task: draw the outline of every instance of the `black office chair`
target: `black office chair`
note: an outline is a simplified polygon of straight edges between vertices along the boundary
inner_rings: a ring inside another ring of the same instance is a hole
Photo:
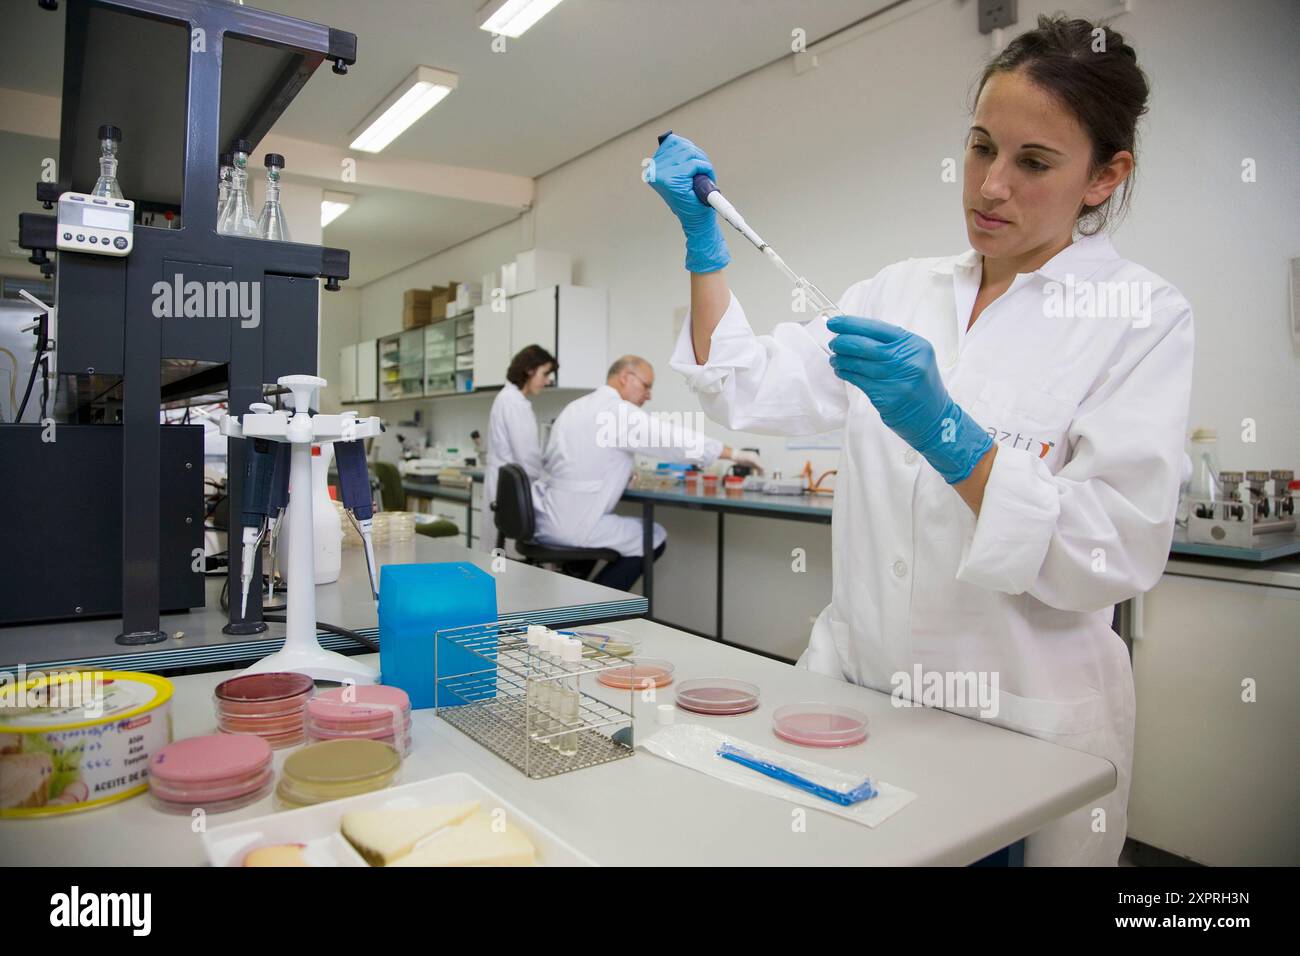
[[[570,547],[544,544],[535,539],[536,523],[529,477],[519,465],[507,464],[499,469],[496,497],[493,509],[498,530],[498,546],[502,546],[505,539],[513,539],[517,550],[529,565],[552,564],[559,566],[562,571],[589,578],[600,562],[612,562],[619,559],[620,553],[612,549]],[[583,563],[585,574],[577,574],[569,565]]]

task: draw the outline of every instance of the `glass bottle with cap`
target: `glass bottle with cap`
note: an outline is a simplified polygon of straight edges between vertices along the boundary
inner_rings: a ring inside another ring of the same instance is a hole
[[[245,140],[238,140],[235,145],[232,155],[232,173],[230,191],[225,207],[218,223],[218,232],[222,234],[255,237],[259,234],[257,224],[251,215],[247,186],[248,175],[247,170],[248,155],[253,146]]]
[[[280,202],[280,176],[285,164],[283,155],[268,152],[265,157],[264,164],[267,170],[267,182],[265,200],[258,222],[258,235],[265,240],[290,241],[289,231]]]
[[[217,216],[219,222],[229,197],[233,172],[233,156],[229,153],[222,153],[219,158],[219,170]]]
[[[107,124],[100,126],[98,132],[100,144],[99,176],[92,191],[92,196],[115,199],[123,199],[124,197],[117,180],[118,147],[122,139],[122,132],[118,127]]]

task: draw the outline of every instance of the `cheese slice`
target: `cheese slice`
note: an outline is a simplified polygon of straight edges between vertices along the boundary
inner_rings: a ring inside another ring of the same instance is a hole
[[[461,823],[436,836],[392,865],[402,867],[513,866],[531,866],[535,864],[535,847],[520,830],[507,822],[503,830],[493,830],[493,817],[485,812],[477,812]]]
[[[460,823],[480,808],[477,800],[467,803],[398,809],[345,812],[342,819],[342,834],[372,865],[387,865],[410,852],[418,842],[439,830]]]

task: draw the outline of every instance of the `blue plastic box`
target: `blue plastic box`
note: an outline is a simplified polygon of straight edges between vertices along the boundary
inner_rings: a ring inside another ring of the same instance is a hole
[[[443,562],[439,563],[383,565],[380,572],[379,624],[382,683],[402,688],[409,695],[412,709],[434,707],[437,678],[485,670],[490,667],[482,658],[443,639],[438,650],[438,673],[435,672],[435,635],[444,629],[493,623],[497,620],[496,581],[493,575],[468,562]],[[440,689],[436,706],[453,706],[465,702]]]

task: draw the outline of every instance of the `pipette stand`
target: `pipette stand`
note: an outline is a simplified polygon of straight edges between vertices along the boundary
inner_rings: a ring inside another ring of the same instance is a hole
[[[290,482],[285,565],[289,576],[287,593],[286,638],[284,647],[247,668],[243,673],[294,672],[305,674],[316,680],[369,684],[378,681],[378,671],[354,658],[320,647],[316,631],[311,472],[311,448],[313,444],[377,437],[381,430],[379,417],[359,418],[356,411],[311,415],[309,411],[313,393],[327,384],[324,379],[304,374],[279,377],[278,384],[292,391],[293,416],[277,413],[247,413],[241,421],[230,415],[222,423],[223,432],[233,438],[262,438],[291,444]]]

